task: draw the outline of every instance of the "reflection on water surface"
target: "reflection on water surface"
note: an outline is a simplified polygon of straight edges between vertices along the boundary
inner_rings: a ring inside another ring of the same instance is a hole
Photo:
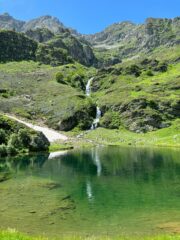
[[[8,175],[11,176],[0,183],[0,196],[1,200],[0,205],[1,214],[0,216],[1,228],[11,227],[26,232],[34,234],[43,234],[53,236],[60,234],[97,234],[124,235],[147,235],[155,233],[168,232],[180,232],[180,168],[179,151],[171,149],[141,149],[109,147],[101,147],[87,150],[81,150],[59,153],[60,154],[26,156],[13,159],[1,159],[0,170],[0,176]]]

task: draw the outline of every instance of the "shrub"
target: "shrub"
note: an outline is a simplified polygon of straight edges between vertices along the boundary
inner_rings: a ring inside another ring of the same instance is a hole
[[[71,77],[71,86],[77,88],[84,90],[85,90],[85,85],[83,81],[84,80],[84,76],[80,74],[76,73]]]
[[[155,71],[164,72],[166,72],[168,69],[168,64],[164,62],[161,62],[161,64],[160,62],[158,66],[154,68]]]
[[[4,98],[9,98],[9,94],[7,93],[3,93],[0,95]]]
[[[6,148],[7,154],[8,155],[13,156],[17,154],[18,153],[15,147],[9,144]]]
[[[102,118],[100,122],[100,125],[105,128],[114,129],[118,129],[120,126],[121,122],[120,118],[119,113],[111,111],[110,112],[106,112]]]
[[[7,150],[5,144],[1,144],[3,145],[0,145],[0,157],[4,157],[7,156]]]
[[[147,76],[154,76],[153,72],[151,70],[147,70],[146,73]]]
[[[141,71],[140,67],[134,64],[126,68],[126,74],[132,74],[136,76],[137,77],[139,77],[141,75]]]
[[[23,147],[24,147],[28,148],[30,144],[31,140],[31,138],[29,134],[28,130],[24,129],[20,129],[18,133],[18,136],[19,140]]]
[[[64,77],[64,75],[60,72],[59,71],[56,75],[56,80],[58,83],[65,84]]]
[[[6,143],[6,134],[5,130],[1,129],[0,130],[0,144]]]
[[[20,149],[22,147],[22,143],[19,138],[18,134],[13,133],[10,137],[9,142],[8,140],[8,145],[11,146],[12,146],[16,149]]]

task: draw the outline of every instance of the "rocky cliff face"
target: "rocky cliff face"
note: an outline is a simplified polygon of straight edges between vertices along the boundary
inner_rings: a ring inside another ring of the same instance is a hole
[[[23,26],[26,23],[23,21],[17,20],[15,19],[7,13],[3,13],[5,14],[0,15],[0,29],[13,30],[20,32],[21,31]]]
[[[121,59],[134,56],[143,53],[149,52],[160,46],[171,46],[180,44],[180,17],[172,19],[150,18],[147,19],[144,24],[135,24],[129,21],[114,24],[108,27],[102,32],[91,35],[82,35],[70,28],[65,27],[57,18],[48,15],[37,18],[27,22],[16,20],[8,14],[6,13],[0,16],[0,29],[14,30],[18,32],[23,32],[31,38],[41,43],[46,42],[54,38],[58,34],[62,41],[66,43],[66,48],[72,57],[74,59],[86,65],[98,65],[91,46],[93,46],[99,59],[99,65],[113,65],[119,63]]]
[[[50,30],[52,33],[57,34],[65,31],[65,27],[57,18],[53,17],[46,15],[48,16],[43,16],[36,19],[34,19],[25,23],[22,28],[21,31],[26,32],[30,30],[42,29],[44,28]]]
[[[92,35],[85,35],[84,38],[90,42],[94,47],[100,51],[100,49],[104,49],[106,51],[112,52],[112,50],[116,50],[111,54],[114,54],[120,58],[120,59],[136,55],[136,54],[149,52],[160,46],[171,46],[180,44],[180,18],[179,17],[172,19],[164,19],[148,18],[144,24],[137,25],[130,22],[125,22],[114,24],[107,28],[103,31],[99,33]]]
[[[112,45],[116,44],[126,39],[132,32],[136,27],[136,25],[131,22],[127,22],[129,21],[126,22],[116,23],[108,27],[103,31],[92,35],[84,35],[84,38],[88,41],[93,45],[99,45],[103,44]]]
[[[134,44],[135,47],[148,48],[152,47],[156,47],[163,44],[174,44],[179,43],[180,33],[180,18],[178,17],[173,19],[164,19],[148,18],[144,24],[137,25],[131,22],[123,22],[114,24],[110,26],[103,31],[99,33],[92,35],[84,35],[84,37],[92,44],[96,46],[100,45],[107,46],[117,45],[117,44],[121,45]]]

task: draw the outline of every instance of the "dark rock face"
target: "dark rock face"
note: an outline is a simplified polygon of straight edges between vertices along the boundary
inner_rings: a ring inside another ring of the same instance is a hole
[[[30,150],[35,152],[42,151],[47,151],[50,145],[49,141],[48,140],[43,133],[39,132],[32,138],[30,145]]]
[[[69,131],[76,127],[78,127],[82,130],[85,130],[90,129],[91,126],[94,118],[95,118],[96,114],[96,106],[94,105],[92,105],[88,107],[88,109],[81,110],[76,112],[71,116],[66,118],[66,119],[61,120],[57,125],[57,129],[61,131]]]
[[[39,29],[35,31],[29,31],[28,34],[32,38],[38,40],[42,40],[40,41],[44,44],[39,45],[37,56],[38,56],[37,60],[46,64],[50,64],[56,66],[64,64],[73,62],[73,60],[74,60],[84,65],[89,66],[90,66],[96,63],[96,59],[94,55],[93,51],[90,46],[85,44],[86,43],[81,42],[75,37],[71,35],[68,31],[57,35],[53,35],[46,29]]]
[[[61,131],[69,131],[73,129],[77,124],[77,120],[73,117],[70,117],[66,119],[61,121],[57,124],[57,128]]]
[[[38,42],[43,43],[48,41],[54,37],[54,35],[50,30],[46,29],[42,28],[44,29],[39,29],[31,30],[31,29],[25,32],[25,33],[28,37],[33,39]]]
[[[139,133],[152,131],[163,128],[167,127],[170,125],[167,121],[175,118],[180,115],[180,106],[179,102],[172,103],[168,102],[160,102],[156,103],[155,101],[151,100],[151,101],[144,98],[140,98],[142,99],[135,99],[131,101],[126,103],[122,103],[121,105],[117,106],[113,106],[111,107],[111,111],[118,112],[121,119],[121,121],[126,128],[132,131]],[[109,109],[105,108],[104,108],[102,108],[105,112],[110,110]]]
[[[96,64],[96,59],[93,52],[91,47],[88,45],[80,41],[76,38],[70,34],[67,33],[63,35],[62,38],[63,43],[65,44],[69,54],[71,55],[73,59],[74,59],[82,64],[89,66],[94,64],[95,62]]]

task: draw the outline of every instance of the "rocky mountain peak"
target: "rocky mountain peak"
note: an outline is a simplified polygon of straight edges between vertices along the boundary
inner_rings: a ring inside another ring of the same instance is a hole
[[[6,12],[2,14],[2,16],[9,17],[11,17],[12,18],[9,13]]]
[[[17,20],[10,15],[10,14],[6,12],[0,15],[0,29],[14,30],[19,32],[19,30],[20,32],[22,28],[25,23],[24,21],[18,20]]]
[[[49,30],[55,34],[61,33],[65,27],[59,20],[58,18],[47,15],[40,17],[29,21],[24,25],[22,31],[25,32],[31,30],[35,30],[41,28],[45,28]]]

